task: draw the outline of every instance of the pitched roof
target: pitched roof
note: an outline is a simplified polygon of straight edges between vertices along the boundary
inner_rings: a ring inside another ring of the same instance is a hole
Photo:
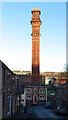
[[[32,83],[28,82],[24,84],[26,85],[24,86],[47,86],[45,84],[36,82]]]

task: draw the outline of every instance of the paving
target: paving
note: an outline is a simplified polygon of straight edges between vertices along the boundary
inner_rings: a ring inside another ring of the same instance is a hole
[[[17,118],[18,119],[23,118],[21,119],[25,118],[23,119],[29,119],[30,120],[32,117],[32,119],[35,118],[45,118],[54,119],[52,118],[57,119],[63,120],[63,119],[68,117],[63,116],[59,116],[54,113],[54,110],[50,109],[47,109],[43,106],[32,106],[27,108],[27,112],[25,111],[24,113],[24,109],[23,109],[12,116],[13,119],[15,120]]]
[[[12,116],[12,118],[32,118],[33,114],[32,112],[32,108],[27,108],[27,112],[24,113],[24,109],[23,109]]]

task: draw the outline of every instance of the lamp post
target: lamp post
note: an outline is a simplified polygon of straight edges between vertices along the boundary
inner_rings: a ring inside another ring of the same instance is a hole
[[[24,108],[26,105],[26,88],[24,88]]]

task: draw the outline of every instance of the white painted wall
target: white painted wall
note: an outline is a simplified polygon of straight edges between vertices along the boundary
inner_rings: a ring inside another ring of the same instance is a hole
[[[21,103],[24,107],[24,94],[21,94]]]
[[[48,86],[50,79],[51,81],[51,79],[47,77],[46,79],[45,77],[45,84],[47,84]]]

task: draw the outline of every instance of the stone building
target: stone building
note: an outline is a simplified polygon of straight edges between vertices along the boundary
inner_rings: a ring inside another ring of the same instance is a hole
[[[68,83],[64,83],[66,84],[61,85],[56,88],[56,106],[58,106],[62,104],[67,107],[68,110]]]
[[[63,84],[66,83],[66,82],[68,78],[68,72],[40,72],[40,78],[39,76],[40,80],[40,83],[42,81],[43,83],[43,80],[45,84],[49,84],[49,80],[52,79],[50,80],[55,79],[56,79],[56,83],[61,84],[59,83]],[[26,81],[27,79],[27,82],[30,82],[32,78],[32,74],[31,71],[20,71],[16,70],[12,72],[16,74],[19,76],[19,79],[20,77],[23,82]],[[25,79],[26,77],[26,80]]]
[[[56,79],[56,82],[59,86],[59,84],[63,84],[66,83],[67,79],[68,81],[68,72],[42,72],[39,74],[44,75],[45,79],[45,84],[48,84],[50,79]]]
[[[9,116],[13,116],[11,115],[14,114],[17,110],[17,83],[18,79],[17,76],[4,64],[0,59],[0,119],[3,118],[5,118]]]
[[[27,82],[30,82],[31,84],[32,80],[32,75],[18,75],[19,80],[19,84],[17,85],[21,86],[19,85],[23,85]],[[39,82],[45,83],[45,79],[43,75],[40,75],[39,78]]]
[[[47,90],[46,85],[42,84],[44,83],[39,83],[35,82],[37,83],[27,83],[25,84],[26,96],[26,102],[30,101],[29,102],[29,103],[36,102],[37,104],[42,103],[44,103],[46,100],[47,102]],[[43,101],[44,102],[42,102],[42,101]]]
[[[41,26],[40,13],[41,13],[39,9],[37,8],[33,8],[32,13],[32,18],[31,22],[32,28],[32,35],[31,33],[32,37],[32,69],[31,82],[26,82],[25,85],[25,92],[24,90],[25,94],[25,98],[26,104],[29,100],[29,103],[35,102],[38,103],[42,102],[43,103],[48,100],[47,99],[46,89],[47,89],[44,83],[44,76],[43,78],[41,74],[40,76],[40,24]]]
[[[31,71],[23,71],[17,70],[13,70],[13,73],[19,75],[31,75]]]

